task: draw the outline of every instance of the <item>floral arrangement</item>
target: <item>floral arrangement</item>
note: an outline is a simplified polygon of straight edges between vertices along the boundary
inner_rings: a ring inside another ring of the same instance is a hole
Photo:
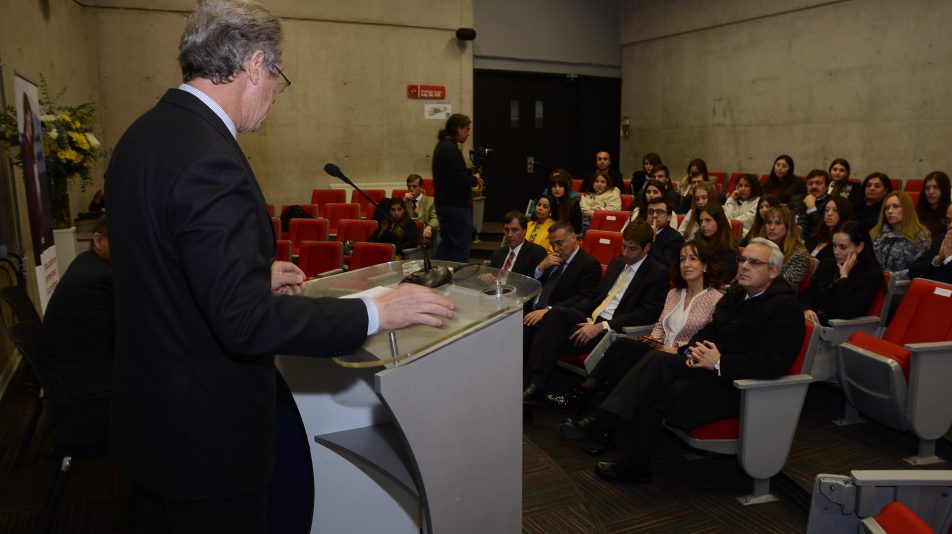
[[[53,208],[54,224],[60,227],[64,223],[69,227],[68,190],[77,178],[82,191],[92,183],[91,168],[96,161],[107,154],[93,132],[97,122],[96,115],[99,110],[98,104],[90,102],[74,106],[63,106],[56,103],[66,89],[51,97],[45,80],[41,76],[40,93],[40,116],[46,168]],[[19,140],[15,109],[9,107],[0,113],[0,144],[9,150],[16,164],[21,166]]]

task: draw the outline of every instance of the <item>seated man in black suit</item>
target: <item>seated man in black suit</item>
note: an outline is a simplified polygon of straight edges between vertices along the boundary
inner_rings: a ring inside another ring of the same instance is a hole
[[[605,333],[610,330],[618,331],[627,326],[654,324],[661,312],[669,284],[667,269],[649,256],[654,236],[652,228],[643,221],[637,220],[624,229],[622,255],[611,261],[595,295],[567,306],[564,302],[553,306],[535,329],[528,329],[524,334],[525,387],[524,400],[540,395],[560,356],[565,353],[583,354],[591,351]]]
[[[687,430],[718,420],[738,416],[740,394],[732,384],[734,380],[747,378],[770,379],[784,375],[797,356],[805,330],[802,312],[793,289],[780,276],[784,255],[775,243],[756,237],[746,248],[740,262],[736,280],[715,308],[712,321],[695,335],[683,351],[675,355],[657,350],[650,351],[629,371],[592,416],[577,420],[569,419],[560,428],[564,435],[575,438],[602,436],[606,433],[616,433],[616,443],[627,456],[622,462],[598,462],[595,471],[599,477],[609,481],[650,482],[650,456],[662,424],[662,413],[669,424]]]
[[[807,195],[792,207],[796,209],[797,221],[800,228],[800,235],[805,238],[814,234],[822,219],[826,205],[830,198],[828,193],[830,178],[827,172],[820,169],[814,169],[809,172],[806,178]]]
[[[512,272],[526,276],[533,277],[537,265],[546,257],[547,253],[542,246],[525,240],[528,218],[522,213],[514,210],[509,212],[504,216],[503,223],[505,246],[500,248],[494,253],[490,266],[506,272]]]
[[[662,197],[647,203],[647,220],[655,232],[654,240],[649,253],[651,257],[666,267],[670,267],[678,258],[679,253],[684,241],[682,234],[676,229],[670,226],[671,218],[674,210]]]
[[[69,266],[50,299],[44,316],[39,357],[40,365],[49,382],[49,393],[57,404],[67,403],[55,412],[56,437],[59,443],[68,443],[74,452],[96,452],[96,448],[104,452],[108,434],[109,395],[111,387],[115,329],[112,277],[110,267],[109,243],[105,216],[94,227],[89,250],[78,255]]]
[[[912,264],[909,271],[912,278],[920,277],[941,282],[952,284],[952,204],[947,210],[945,219],[946,229],[944,233],[935,232],[930,248]]]

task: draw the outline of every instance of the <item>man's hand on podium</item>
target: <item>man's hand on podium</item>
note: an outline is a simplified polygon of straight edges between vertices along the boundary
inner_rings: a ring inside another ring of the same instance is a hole
[[[440,296],[430,289],[414,284],[399,284],[395,289],[372,299],[379,313],[379,330],[390,330],[402,328],[416,324],[422,324],[437,327],[442,326],[443,322],[438,316],[452,318],[455,306],[451,300]]]

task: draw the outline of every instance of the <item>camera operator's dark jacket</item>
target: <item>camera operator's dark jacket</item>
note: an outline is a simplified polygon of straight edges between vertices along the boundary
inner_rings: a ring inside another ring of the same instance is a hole
[[[453,207],[468,208],[472,196],[471,188],[477,185],[477,180],[469,171],[456,142],[445,136],[437,145],[434,151],[432,162],[432,171],[434,182],[435,200],[438,211],[441,207]]]

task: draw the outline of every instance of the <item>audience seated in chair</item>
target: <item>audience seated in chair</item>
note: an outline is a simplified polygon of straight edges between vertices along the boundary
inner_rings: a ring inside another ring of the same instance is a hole
[[[552,253],[553,249],[549,241],[548,235],[550,227],[557,221],[552,218],[552,209],[553,201],[551,197],[545,195],[538,198],[535,202],[531,220],[528,223],[526,240],[543,247],[547,253]]]
[[[803,242],[800,238],[793,211],[785,205],[769,208],[765,216],[765,237],[779,246],[784,253],[784,260],[781,275],[792,287],[797,288],[808,274],[809,264],[809,255]]]
[[[710,183],[716,190],[716,184],[712,181],[707,168],[706,162],[701,159],[694,159],[689,162],[686,175],[678,182],[677,186],[678,192],[681,197],[681,201],[679,206],[674,206],[675,212],[682,214],[689,210],[693,201],[693,190],[696,185],[700,183]]]
[[[945,172],[935,171],[928,174],[923,181],[922,190],[916,209],[919,220],[932,234],[944,233],[946,226],[943,222],[949,206],[952,205],[952,185],[949,177]]]
[[[743,237],[747,236],[753,226],[762,194],[762,186],[757,176],[752,174],[743,174],[737,180],[733,189],[728,196],[723,206],[726,215],[729,220],[737,220],[741,222],[743,229]]]
[[[666,202],[664,192],[664,185],[660,182],[651,179],[645,184],[643,192],[637,202],[637,206],[632,206],[629,218],[625,226],[631,223],[637,219],[647,221],[647,207],[649,203],[655,200],[660,199]],[[675,217],[671,216],[669,224],[673,229],[677,230],[678,226]],[[622,231],[625,231],[623,226]]]
[[[880,172],[875,172],[866,176],[861,184],[862,196],[858,202],[854,203],[854,207],[857,217],[866,227],[871,228],[875,227],[878,221],[882,210],[882,206],[885,196],[893,191],[892,181],[888,175]]]
[[[914,261],[927,251],[930,245],[930,233],[920,222],[908,194],[901,192],[892,192],[885,197],[878,222],[871,230],[875,255],[881,266],[897,280],[908,280],[910,267]]]
[[[741,257],[737,280],[715,307],[712,322],[700,330],[678,354],[652,349],[625,376],[590,417],[567,420],[560,428],[565,435],[576,438],[612,435],[626,457],[620,462],[599,462],[595,469],[597,476],[609,481],[646,482],[651,480],[650,459],[663,419],[670,425],[680,429],[689,430],[710,422],[737,416],[740,408],[740,393],[732,384],[734,380],[748,378],[771,379],[784,375],[797,357],[805,332],[803,317],[793,289],[780,278],[784,254],[775,243],[758,238],[751,241]]]
[[[715,306],[724,294],[720,290],[722,273],[713,250],[704,241],[691,241],[683,244],[679,251],[679,261],[668,268],[675,287],[668,291],[662,312],[650,334],[641,338],[621,337],[615,338],[590,376],[569,393],[562,395],[546,395],[546,401],[551,405],[578,410],[584,408],[589,399],[597,393],[607,394],[650,349],[657,349],[676,355],[699,330],[710,322]]]
[[[795,175],[795,167],[793,159],[787,155],[781,155],[776,158],[769,175],[767,179],[764,183],[764,193],[776,195],[782,203],[795,206],[802,204],[802,199],[806,193],[806,187],[803,181]]]
[[[832,259],[820,263],[807,288],[799,297],[805,318],[826,327],[831,319],[850,319],[864,315],[870,307],[878,291],[883,287],[883,273],[873,254],[871,240],[865,228],[858,221],[847,221],[838,227],[832,238]],[[827,205],[834,206],[835,199]]]
[[[682,222],[678,229],[686,241],[693,239],[698,229],[697,218],[697,212],[698,208],[709,204],[716,205],[720,205],[717,194],[712,183],[702,182],[695,185],[692,189],[692,196],[691,205]]]
[[[811,256],[822,262],[832,258],[832,250],[831,241],[835,229],[844,223],[850,221],[856,221],[856,216],[852,206],[847,199],[837,195],[833,195],[828,200],[823,210],[822,218],[811,234],[805,234],[805,245]],[[872,246],[869,251],[872,252]]]
[[[756,214],[752,225],[738,244],[739,247],[745,247],[753,237],[765,237],[765,231],[764,218],[768,209],[772,207],[780,205],[780,200],[774,195],[766,194],[761,196],[757,206]]]
[[[404,206],[403,202],[399,199],[385,199],[380,204],[382,208],[386,205],[390,217],[394,222],[384,218],[380,223],[377,229],[370,238],[371,242],[394,244],[399,256],[403,251],[417,246],[418,238],[416,225],[410,217]]]
[[[405,209],[409,214],[412,219],[422,221],[423,225],[422,234],[423,240],[428,241],[432,240],[433,233],[439,229],[439,221],[436,212],[434,198],[424,195],[423,182],[423,178],[417,174],[410,174],[406,180],[406,184],[409,191],[403,199]]]
[[[598,174],[594,179],[591,192],[583,192],[580,196],[580,202],[582,217],[582,235],[587,230],[592,216],[595,210],[605,210],[618,211],[622,210],[621,196],[620,191],[613,182],[610,176]]]
[[[648,180],[652,178],[652,174],[655,167],[662,165],[661,157],[655,153],[646,153],[642,160],[642,169],[633,172],[630,185],[630,193],[637,202],[643,194],[645,186]]]
[[[814,234],[817,227],[821,225],[825,207],[830,199],[829,191],[830,179],[826,171],[819,169],[813,169],[806,176],[806,194],[798,206],[796,214],[801,236],[809,236]]]
[[[528,220],[525,215],[517,211],[510,211],[504,216],[503,227],[505,246],[496,250],[490,263],[491,267],[499,269],[505,272],[512,272],[526,276],[532,277],[537,265],[546,257],[547,253],[545,249],[537,244],[526,240],[526,232]]]
[[[111,391],[115,328],[115,320],[108,234],[104,216],[94,227],[89,250],[78,255],[69,266],[50,298],[43,321],[39,360],[47,379],[51,382],[47,387],[56,391],[55,403],[64,406],[53,415],[58,437],[75,444],[78,440],[92,448],[104,447],[108,431],[108,398]]]
[[[552,218],[556,220],[569,222],[575,228],[581,228],[582,220],[582,216],[581,209],[577,194],[571,189],[572,181],[571,175],[563,169],[556,169],[550,176],[548,190],[547,194],[551,204]]]
[[[623,182],[623,177],[619,172],[611,167],[611,157],[608,151],[601,150],[595,153],[595,169],[586,175],[582,182],[580,193],[590,193],[595,192],[595,188],[594,184],[596,176],[604,176],[616,187],[621,187]]]
[[[654,240],[649,252],[650,256],[667,268],[676,263],[681,247],[685,241],[681,234],[670,225],[673,214],[673,207],[669,205],[660,197],[646,204],[647,221],[655,233]]]
[[[911,265],[909,271],[910,277],[921,277],[946,283],[952,283],[952,204],[946,210],[946,216],[944,220],[946,226],[945,231],[934,235],[930,248],[915,262]]]
[[[641,220],[627,227],[622,236],[623,243],[622,254],[610,262],[605,275],[593,296],[576,302],[571,306],[554,304],[538,322],[525,327],[523,336],[525,369],[524,378],[525,388],[523,396],[524,401],[542,394],[560,356],[565,353],[582,354],[590,351],[608,331],[621,331],[624,327],[654,323],[661,311],[668,282],[668,275],[664,266],[648,255],[654,236],[652,228]]]
[[[719,265],[724,274],[724,282],[730,282],[737,269],[738,252],[731,226],[722,207],[713,205],[708,205],[698,208],[699,231],[695,240],[706,242],[713,250]]]

